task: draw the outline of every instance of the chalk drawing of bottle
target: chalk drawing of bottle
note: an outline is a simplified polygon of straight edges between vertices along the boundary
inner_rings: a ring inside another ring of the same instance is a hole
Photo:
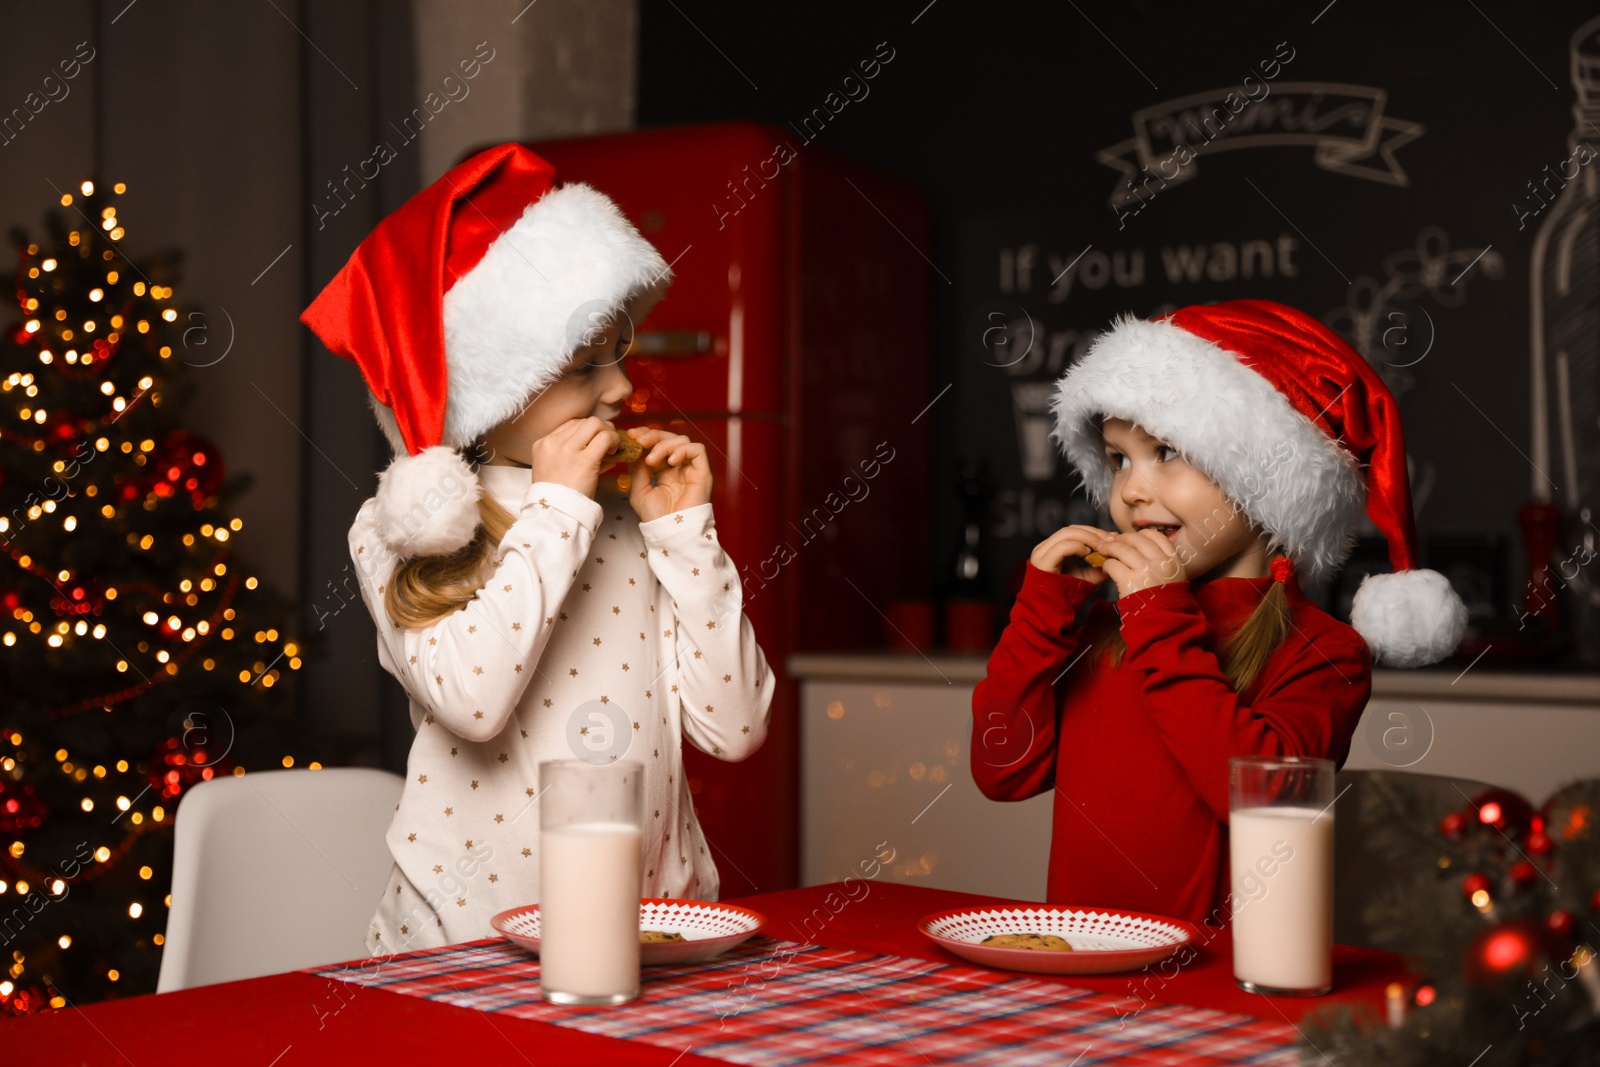
[[[1568,526],[1559,545],[1570,551],[1578,517],[1587,508],[1600,511],[1600,157],[1600,17],[1580,25],[1571,40],[1571,73],[1575,90],[1574,127],[1567,140],[1568,158],[1546,170],[1530,189],[1542,217],[1534,239],[1530,266],[1533,456],[1532,488],[1536,505],[1559,505]],[[1564,583],[1573,590],[1575,615],[1570,624],[1576,651],[1591,656],[1600,654],[1600,597],[1594,568],[1583,568]],[[1553,452],[1561,458],[1555,466],[1550,463]]]
[[[1027,481],[1047,481],[1053,478],[1057,465],[1056,447],[1050,436],[1055,424],[1050,406],[1058,385],[1053,381],[1030,381],[1012,383],[1014,416],[1023,476]]]

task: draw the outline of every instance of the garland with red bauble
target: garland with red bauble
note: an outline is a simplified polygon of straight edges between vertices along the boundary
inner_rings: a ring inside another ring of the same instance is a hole
[[[234,762],[223,753],[219,756],[208,752],[203,746],[189,747],[180,736],[165,738],[152,759],[149,780],[152,787],[164,801],[176,801],[190,786],[212,779],[215,775],[229,773]]]
[[[1430,810],[1417,776],[1376,772],[1367,777],[1358,818],[1369,841],[1412,877],[1384,888],[1367,911],[1382,946],[1411,955],[1417,977],[1408,987],[1391,986],[1389,1019],[1384,1023],[1339,1007],[1305,1029],[1306,1042],[1339,1064],[1475,1063],[1479,1067],[1501,1064],[1571,1065],[1600,1063],[1600,836],[1595,822],[1600,806],[1600,778],[1565,786],[1537,810],[1515,792],[1496,788],[1460,796],[1465,803],[1441,815]]]
[[[225,479],[225,467],[219,451],[201,436],[176,428],[162,438],[139,479],[129,478],[121,486],[121,496],[125,502],[140,500],[150,493],[164,499],[182,492],[189,494],[197,511],[203,509],[208,498],[216,494]]]
[[[40,826],[48,812],[48,808],[39,797],[36,788],[29,783],[12,781],[0,776],[0,835],[16,834]]]

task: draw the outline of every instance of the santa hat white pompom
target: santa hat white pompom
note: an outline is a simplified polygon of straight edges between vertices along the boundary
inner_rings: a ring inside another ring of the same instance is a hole
[[[480,518],[478,503],[479,485],[473,469],[457,451],[445,446],[432,446],[413,456],[400,456],[379,476],[374,517],[379,536],[393,553],[402,560],[411,557],[449,554],[469,544],[476,532]]]
[[[1467,626],[1468,611],[1445,576],[1434,570],[1414,569],[1400,572],[1366,575],[1356,592],[1351,609],[1351,625],[1364,637],[1381,665],[1402,668],[1425,666],[1446,658],[1460,644]]]

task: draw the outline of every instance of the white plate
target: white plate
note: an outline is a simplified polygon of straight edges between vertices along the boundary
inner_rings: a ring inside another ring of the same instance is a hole
[[[961,957],[987,967],[1050,974],[1096,974],[1135,969],[1162,960],[1195,938],[1193,928],[1181,920],[1145,913],[1039,904],[1008,907],[983,907],[958,909],[931,914],[920,921],[918,929],[940,946]],[[1028,949],[981,944],[985,938],[995,935],[1021,933],[1051,934],[1066,939],[1073,951]]]
[[[641,964],[648,965],[702,962],[726,952],[756,934],[765,925],[765,917],[756,911],[730,904],[685,900],[645,898],[640,903],[640,929],[682,934],[685,941],[641,944]],[[508,939],[537,955],[539,951],[540,919],[538,904],[505,910],[491,918],[491,926]]]

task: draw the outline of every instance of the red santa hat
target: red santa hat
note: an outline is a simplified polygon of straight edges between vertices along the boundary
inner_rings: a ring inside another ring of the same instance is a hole
[[[357,364],[369,389],[369,402],[397,457],[378,478],[376,524],[385,543],[401,558],[451,553],[471,542],[479,523],[476,471],[458,451],[524,409],[532,397],[556,380],[596,320],[625,311],[641,319],[670,282],[670,267],[609,198],[585,183],[558,183],[553,165],[519,144],[505,144],[483,151],[454,167],[378,224],[300,318],[332,352]]]
[[[1105,507],[1112,480],[1097,419],[1102,416],[1125,419],[1170,444],[1214,480],[1226,496],[1272,538],[1302,572],[1318,580],[1331,576],[1347,557],[1363,510],[1387,541],[1393,573],[1367,576],[1355,594],[1351,619],[1381,664],[1408,668],[1433,663],[1451,654],[1463,636],[1468,613],[1444,575],[1419,568],[1399,411],[1395,399],[1365,359],[1323,323],[1295,309],[1265,300],[1246,299],[1184,308],[1151,322],[1125,315],[1099,336],[1059,383],[1053,404],[1054,436],[1082,476],[1090,500]]]

